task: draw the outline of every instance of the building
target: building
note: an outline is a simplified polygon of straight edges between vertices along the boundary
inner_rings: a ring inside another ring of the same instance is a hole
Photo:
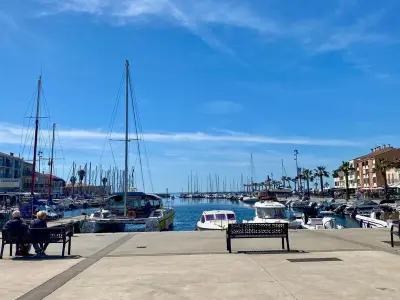
[[[15,156],[14,157],[14,153],[7,154],[0,152],[0,192],[16,192],[20,190],[21,186],[21,178],[23,163],[23,159]]]
[[[35,179],[35,192],[42,194],[48,194],[49,190],[50,182],[50,174],[47,174],[36,172]],[[22,190],[27,191],[31,191],[32,181],[32,176],[33,164],[25,162],[24,163],[22,177],[21,182],[22,180]],[[63,195],[63,189],[65,185],[65,181],[63,179],[53,175],[52,178],[52,195],[55,197]]]
[[[370,153],[353,159],[349,161],[350,165],[355,169],[349,172],[349,188],[354,189],[367,189],[383,187],[384,185],[384,180],[383,176],[380,172],[376,172],[376,166],[382,158],[386,159],[390,161],[395,161],[400,158],[400,148],[394,148],[390,145],[385,145],[374,148],[372,148]],[[335,188],[345,188],[345,178],[343,172],[338,171],[338,176],[334,178]],[[395,176],[396,171],[389,171],[390,180],[395,178],[400,178]]]
[[[334,177],[334,182],[335,188],[340,189],[346,189],[346,181],[345,175],[343,172],[339,171],[337,173],[337,177]],[[348,180],[348,184],[350,189],[356,189],[357,187],[356,173],[355,170],[349,172]],[[353,169],[356,164],[356,162],[355,160],[351,160],[347,162],[349,162],[349,166]]]
[[[396,186],[400,184],[400,165],[398,166],[396,166],[396,167],[389,170],[387,170],[386,174],[387,182],[389,186],[393,186],[396,185]]]

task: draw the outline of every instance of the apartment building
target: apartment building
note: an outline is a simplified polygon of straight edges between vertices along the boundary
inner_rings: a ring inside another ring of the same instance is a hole
[[[19,191],[21,183],[20,180],[22,172],[23,163],[23,159],[15,156],[13,152],[8,154],[0,152],[0,192]]]
[[[395,161],[396,159],[400,159],[400,148],[394,148],[389,144],[376,147],[371,149],[371,152],[362,156],[349,160],[350,164],[355,170],[349,173],[349,187],[353,189],[368,189],[382,187],[384,186],[384,179],[381,173],[376,171],[376,166],[379,162],[380,159],[384,158],[390,161]],[[338,172],[339,177],[334,178],[335,188],[345,188],[345,178],[343,172]],[[393,176],[393,180],[400,177],[396,176],[396,170],[389,170],[390,182],[387,176],[389,185],[392,180],[392,174]]]
[[[33,166],[31,163],[25,162],[22,158],[14,156],[14,153],[7,154],[0,152],[0,193],[17,192],[25,191],[30,193],[32,181],[32,172]],[[36,172],[35,187],[35,192],[40,193],[47,194],[50,186],[50,175]],[[65,184],[65,181],[58,177],[52,176],[53,195],[62,195]]]

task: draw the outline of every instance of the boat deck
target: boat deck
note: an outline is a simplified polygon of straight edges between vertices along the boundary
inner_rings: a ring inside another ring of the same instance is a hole
[[[168,232],[97,234],[78,234],[72,241],[72,256],[64,259],[59,257],[61,250],[60,245],[49,245],[48,258],[8,258],[8,247],[0,266],[3,275],[0,284],[1,300],[22,299],[111,299],[217,299],[296,299],[300,300],[329,299],[397,299],[400,295],[399,276],[400,262],[400,243],[398,239],[395,248],[390,247],[389,229],[348,229],[344,230],[290,230],[291,253],[280,251],[280,239],[262,239],[236,240],[232,242],[233,251],[248,251],[227,254],[224,232]]]

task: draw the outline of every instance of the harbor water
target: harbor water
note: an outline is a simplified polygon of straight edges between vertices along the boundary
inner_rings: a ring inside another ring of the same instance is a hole
[[[164,206],[169,206],[175,208],[175,218],[172,230],[175,231],[191,231],[195,230],[196,224],[200,217],[203,211],[212,210],[231,210],[235,212],[238,222],[240,223],[244,220],[250,220],[254,218],[255,212],[254,208],[237,200],[221,199],[209,199],[205,198],[201,199],[182,199],[177,197],[173,200],[163,199]],[[333,216],[336,220],[336,224],[344,226],[346,228],[358,228],[359,224],[356,220],[347,217]],[[65,212],[64,217],[71,217],[80,215],[83,211],[89,215],[100,208],[89,208],[87,209],[79,209]],[[126,225],[124,230],[129,232],[138,230],[138,226],[132,225]],[[291,214],[302,211],[292,211],[286,210],[288,218]]]

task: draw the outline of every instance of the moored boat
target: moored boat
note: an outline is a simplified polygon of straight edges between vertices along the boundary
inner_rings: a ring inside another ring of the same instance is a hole
[[[290,228],[299,228],[301,225],[301,221],[297,219],[289,220],[286,215],[285,209],[285,205],[275,201],[259,201],[254,204],[255,212],[255,217],[251,220],[243,220],[243,223],[288,223]]]
[[[229,224],[236,224],[236,216],[234,212],[229,210],[213,210],[211,211],[203,211],[200,219],[196,225],[197,230],[201,231],[218,230],[226,230]]]

